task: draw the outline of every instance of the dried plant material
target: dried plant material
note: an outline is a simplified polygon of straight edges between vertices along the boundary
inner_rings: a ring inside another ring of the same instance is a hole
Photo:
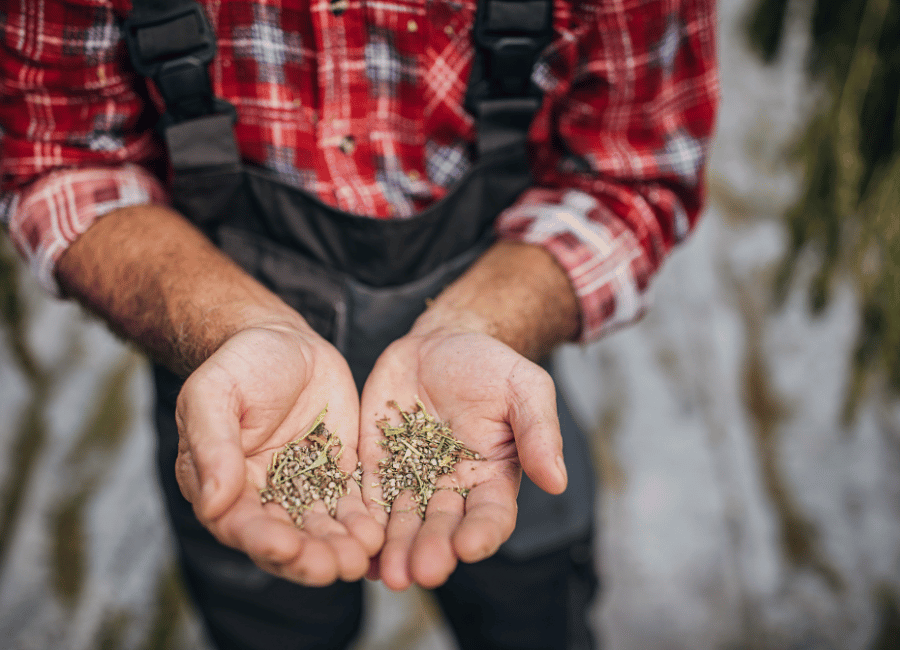
[[[422,402],[417,399],[417,412],[404,412],[395,401],[390,404],[401,413],[403,422],[395,427],[385,420],[377,423],[386,438],[378,442],[389,452],[389,457],[379,462],[379,474],[383,498],[379,503],[384,506],[386,512],[390,513],[394,502],[403,490],[410,490],[419,516],[424,518],[428,502],[438,489],[451,489],[466,497],[470,489],[457,486],[452,488],[438,488],[436,484],[440,477],[454,472],[458,463],[463,460],[482,460],[482,456],[454,437],[448,424],[437,420],[427,412]]]
[[[348,481],[351,476],[337,466],[343,451],[343,444],[339,437],[327,430],[323,422],[328,406],[321,412],[308,432],[277,451],[267,469],[267,486],[259,491],[262,503],[274,502],[284,507],[297,527],[302,527],[304,512],[312,507],[315,502],[322,500],[329,514],[333,517],[336,511],[337,502],[340,497],[349,494]],[[354,474],[360,471],[359,466]]]

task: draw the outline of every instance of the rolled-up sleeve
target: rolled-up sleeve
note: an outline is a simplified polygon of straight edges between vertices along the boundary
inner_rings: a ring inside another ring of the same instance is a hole
[[[158,179],[141,166],[128,164],[117,168],[87,168],[65,169],[49,173],[20,191],[9,193],[3,198],[10,203],[6,208],[10,238],[29,265],[33,274],[46,289],[55,295],[59,293],[54,274],[56,263],[64,251],[100,217],[118,208],[149,203],[165,203],[167,196]]]
[[[670,251],[694,229],[702,206],[704,167],[713,132],[719,91],[714,37],[715,15],[712,0],[690,0],[683,2],[624,0],[607,3],[587,3],[577,28],[559,38],[535,73],[535,80],[545,91],[545,102],[530,131],[535,182],[497,221],[498,234],[504,238],[542,245],[553,254],[568,275],[580,302],[582,316],[581,341],[589,341],[640,318],[645,309],[650,281]]]
[[[120,207],[151,202],[166,202],[166,191],[153,170],[162,153],[150,127],[155,119],[152,105],[140,92],[141,85],[134,85],[119,27],[125,7],[118,2],[54,2],[36,1],[6,3],[0,56],[0,220],[42,284],[52,292],[58,291],[54,276],[55,263],[68,246],[98,218]]]

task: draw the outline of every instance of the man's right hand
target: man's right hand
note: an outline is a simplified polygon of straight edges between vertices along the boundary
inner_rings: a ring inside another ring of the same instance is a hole
[[[326,427],[340,438],[345,446],[338,465],[348,474],[356,470],[359,406],[357,393],[349,368],[337,350],[304,325],[278,324],[252,327],[232,336],[188,378],[179,396],[176,414],[180,435],[176,476],[184,496],[192,503],[197,517],[220,542],[246,552],[262,570],[305,585],[327,585],[338,579],[352,581],[361,578],[369,567],[369,559],[382,547],[384,528],[366,511],[357,482],[348,480],[350,494],[339,499],[335,518],[330,517],[321,501],[303,514],[303,528],[298,530],[280,504],[261,504],[259,489],[265,486],[267,466],[278,449],[308,431],[311,424],[327,403]]]
[[[315,586],[362,577],[383,541],[384,529],[365,511],[356,482],[350,481],[351,494],[339,500],[336,520],[325,514],[324,505],[306,514],[303,531],[296,528],[280,505],[261,504],[258,489],[264,486],[266,468],[276,450],[306,432],[326,403],[329,408],[325,424],[343,440],[342,468],[349,472],[356,468],[359,398],[347,364],[339,353],[278,297],[239,268],[178,213],[156,204],[118,209],[98,220],[64,252],[56,267],[60,288],[106,320],[115,331],[137,344],[172,371],[188,377],[176,404],[180,436],[176,478],[199,518],[221,542],[246,552],[263,569],[297,582]]]

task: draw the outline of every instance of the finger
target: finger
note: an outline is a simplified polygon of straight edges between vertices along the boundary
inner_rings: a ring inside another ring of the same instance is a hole
[[[270,572],[298,583],[313,586],[324,586],[332,583],[339,578],[338,558],[328,543],[296,527],[282,508],[273,506],[262,507],[255,490],[249,486],[227,512],[208,525],[209,530],[223,543],[246,553],[261,567]]]
[[[537,486],[551,494],[558,494],[566,490],[567,476],[562,451],[562,438],[560,432],[554,382],[547,372],[535,364],[530,363],[517,365],[510,377],[509,419],[515,437],[517,450],[522,468]]]
[[[410,570],[412,577],[416,583],[425,588],[435,588],[445,583],[457,565],[457,557],[451,539],[463,518],[464,510],[464,500],[461,495],[451,490],[438,490],[429,501],[425,519],[416,537],[411,551]]]
[[[360,453],[363,470],[361,480],[361,494],[364,506],[372,517],[383,529],[387,526],[389,517],[384,507],[384,497],[381,485],[380,470],[379,463],[386,454],[383,448],[377,444],[376,439],[361,433]],[[363,449],[369,445],[373,445],[375,449]],[[378,435],[380,440],[381,434],[379,429]]]
[[[362,478],[362,495],[363,503],[370,515],[385,529],[389,519],[389,514],[385,511],[384,500],[384,496],[380,481],[380,477],[377,474],[364,471]]]
[[[421,526],[421,519],[416,510],[417,506],[408,492],[404,492],[395,500],[391,510],[386,532],[386,540],[380,555],[380,568],[381,578],[385,585],[396,591],[404,590],[412,584],[412,578],[409,569],[410,552],[417,533]]]
[[[385,509],[383,495],[379,477],[373,474],[368,474],[364,472],[362,479],[362,494],[363,504],[370,516],[384,529],[388,525],[389,516]]]
[[[362,491],[364,503],[376,521],[386,526],[389,518],[382,505],[383,497],[380,482],[380,462],[388,457],[387,451],[379,443],[384,440],[384,435],[378,423],[386,418],[391,421],[398,422],[399,416],[396,410],[388,404],[392,395],[402,395],[412,392],[408,387],[417,385],[407,362],[398,363],[397,355],[391,353],[396,343],[380,356],[364,385],[360,402],[359,440],[358,451],[363,470]]]
[[[365,479],[363,475],[359,475],[359,483],[351,476],[357,471],[359,463],[356,450],[345,447],[339,463],[340,468],[352,477],[347,480],[348,494],[340,498],[337,504],[336,517],[363,545],[369,558],[373,556],[381,549],[384,542],[384,530],[386,523],[386,516],[381,523],[374,517],[364,501],[360,485]]]
[[[217,519],[239,498],[247,482],[245,458],[240,441],[239,423],[235,406],[227,396],[223,398],[218,390],[188,379],[179,395],[176,416],[180,435],[178,459],[176,465],[176,476],[186,499],[192,503],[198,519],[204,523]]]
[[[513,481],[500,478],[495,478],[472,488],[465,501],[465,514],[452,539],[453,547],[459,559],[468,563],[477,562],[493,555],[509,537],[514,529],[517,515],[516,486]]]
[[[350,493],[338,500],[336,513],[336,517],[356,539],[360,541],[368,558],[376,555],[383,545],[385,537],[385,526],[377,521],[364,504],[359,485],[352,478],[348,484]],[[383,509],[379,511],[384,514]]]
[[[380,553],[370,559],[370,565],[365,577],[367,580],[374,581],[380,580],[381,573],[380,570]]]
[[[306,542],[302,551],[293,558],[281,563],[273,563],[257,556],[250,556],[253,561],[263,570],[281,578],[309,587],[322,587],[331,585],[340,577],[337,559],[334,554],[332,546],[326,541],[310,537]]]
[[[304,513],[303,518],[304,530],[317,539],[326,543],[331,549],[337,561],[338,578],[347,581],[354,581],[362,578],[369,566],[369,556],[361,542],[350,534],[346,527],[329,515],[322,503],[318,503],[312,508]]]
[[[380,462],[388,456],[387,452],[378,442],[384,439],[383,433],[377,425],[378,421],[384,417],[385,413],[379,413],[371,407],[366,406],[369,401],[367,387],[363,393],[363,406],[360,411],[363,415],[360,425],[360,436],[358,450],[360,461],[362,466],[361,489],[363,502],[368,511],[382,527],[386,527],[389,518],[382,505],[383,497],[380,481]]]

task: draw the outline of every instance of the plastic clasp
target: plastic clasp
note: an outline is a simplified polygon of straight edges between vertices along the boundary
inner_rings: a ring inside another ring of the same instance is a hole
[[[134,12],[123,22],[124,36],[133,66],[138,73],[155,79],[163,66],[184,57],[189,57],[204,66],[213,60],[216,50],[215,36],[206,15],[199,4],[190,3],[172,10],[147,16]]]
[[[478,3],[478,12],[474,30],[474,40],[481,49],[484,61],[484,75],[489,88],[489,95],[495,97],[523,96],[532,94],[530,79],[536,59],[552,39],[552,0],[488,0]]]

